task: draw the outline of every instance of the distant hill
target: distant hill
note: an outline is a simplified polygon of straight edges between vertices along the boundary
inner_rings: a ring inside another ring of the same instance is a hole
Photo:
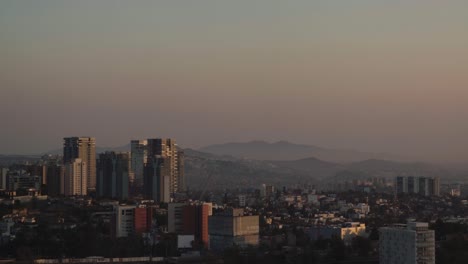
[[[314,158],[307,158],[303,159],[289,161],[272,161],[270,162],[281,168],[287,168],[294,171],[309,175],[312,177],[319,179],[330,176],[332,174],[336,173],[336,172],[345,168],[345,166],[340,164],[324,161]]]
[[[225,156],[221,156],[190,150],[185,150],[186,155],[185,160],[185,173],[187,186],[192,189],[216,189],[241,188],[258,188],[263,182],[277,186],[282,186],[301,183],[315,183],[319,177],[326,176],[319,170],[314,171],[320,173],[312,173],[305,170],[300,171],[288,166],[283,166],[272,161],[263,161],[247,159],[242,159]],[[328,175],[333,172],[327,172]]]
[[[343,163],[348,163],[373,159],[390,160],[403,161],[407,159],[391,154],[363,152],[353,150],[339,149],[328,149],[311,145],[296,144],[285,141],[281,141],[273,143],[269,143],[264,141],[250,141],[252,142],[238,143],[231,143],[212,145],[198,149],[203,152],[206,152],[218,155],[230,155],[235,157],[262,160],[295,160],[314,157],[324,161]]]
[[[310,158],[294,160],[278,161],[272,160],[266,161],[209,154],[198,151],[186,151],[186,164],[185,168],[187,185],[195,189],[207,187],[217,189],[244,187],[256,187],[263,183],[273,184],[277,187],[306,184],[315,184],[319,186],[324,186],[330,183],[337,183],[354,180],[367,180],[374,177],[391,179],[399,175],[430,176],[428,177],[438,176],[446,180],[464,177],[468,174],[466,170],[458,172],[446,167],[424,163],[411,163],[372,159],[348,164],[343,164],[324,161],[316,158]]]

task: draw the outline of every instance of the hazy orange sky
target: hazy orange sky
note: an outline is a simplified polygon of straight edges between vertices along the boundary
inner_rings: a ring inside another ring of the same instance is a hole
[[[365,151],[386,152],[435,160],[468,161],[468,1],[383,1],[373,0],[333,1],[240,1],[120,1],[116,0],[88,1],[0,1],[0,153],[37,153],[60,147],[63,136],[95,136],[99,146],[114,146],[126,144],[132,138],[173,137],[184,147],[197,147],[214,143],[260,139],[272,141],[282,140],[335,148],[351,148]]]

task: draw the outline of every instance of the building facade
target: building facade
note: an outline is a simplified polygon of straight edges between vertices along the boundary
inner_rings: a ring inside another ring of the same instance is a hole
[[[83,162],[87,164],[87,188],[90,190],[95,190],[96,186],[96,153],[95,146],[96,142],[94,137],[68,137],[64,138],[63,155],[63,163],[66,164],[73,162],[77,158],[81,159]]]
[[[129,184],[130,160],[130,153],[123,153],[107,152],[99,155],[97,177],[96,191],[98,196],[107,198],[124,200],[128,198]]]
[[[119,205],[114,208],[115,218],[115,237],[127,237],[133,235],[135,232],[135,218],[134,220],[135,214],[135,210],[136,206],[130,205]]]
[[[56,196],[60,195],[61,191],[61,182],[64,178],[65,170],[64,166],[62,166],[58,164],[51,164],[47,166],[47,194],[51,196]]]
[[[65,166],[65,172],[63,184],[64,185],[63,190],[63,195],[69,196],[78,195],[83,196],[87,195],[88,186],[87,181],[89,178],[87,174],[89,170],[88,170],[86,162],[78,158],[70,162]]]
[[[235,209],[231,208],[222,213],[210,216],[208,220],[210,245],[210,249],[217,251],[222,251],[225,249],[236,245],[241,247],[245,247],[249,245],[253,246],[257,246],[259,242],[259,216],[244,216],[244,209]]]
[[[28,166],[27,170],[31,176],[39,176],[41,180],[41,184],[46,185],[47,183],[47,166],[44,164],[36,164]]]
[[[131,169],[135,178],[130,180],[135,186],[140,187],[143,185],[144,167],[147,162],[147,158],[148,154],[147,149],[147,140],[131,140]]]
[[[184,207],[187,205],[184,203],[169,203],[168,206],[168,230],[171,234],[172,233],[182,234],[184,229],[183,228],[183,215]]]
[[[425,196],[433,196],[431,195],[440,196],[440,179],[437,177],[419,177],[409,176],[407,177],[403,176],[399,176],[395,178],[395,192],[398,194],[406,193],[415,194],[419,194]]]
[[[151,232],[153,221],[153,208],[151,207],[136,207],[134,213],[134,229],[136,234],[139,234]]]
[[[0,168],[0,189],[6,190],[7,189],[8,189],[7,181],[7,177],[8,169],[6,168]]]
[[[27,190],[33,189],[39,191],[41,188],[41,177],[39,176],[33,176],[28,173],[23,173],[15,171],[9,171],[7,175],[7,181],[6,181],[8,188],[6,188],[10,191]]]
[[[143,189],[145,198],[153,200],[156,202],[162,202],[166,203],[170,202],[170,171],[171,157],[152,156],[148,159],[148,163],[145,164],[144,177],[144,184]]]
[[[147,139],[148,159],[148,164],[151,159],[158,158],[163,158],[166,160],[165,165],[167,168],[166,172],[166,176],[169,176],[170,181],[170,185],[169,190],[171,194],[185,191],[184,166],[184,155],[183,151],[179,150],[175,140],[173,139],[165,139],[158,138],[154,139]]]
[[[182,215],[183,219],[183,235],[194,235],[195,240],[198,244],[202,245],[207,248],[209,248],[209,240],[208,221],[208,217],[211,216],[212,208],[211,203],[204,203],[200,204],[191,204],[184,206]]]
[[[365,236],[366,226],[364,223],[354,222],[347,222],[339,226],[315,226],[308,229],[307,233],[310,239],[314,241],[320,239],[330,239],[334,237],[338,237],[338,238],[342,239],[346,246],[350,246],[354,237],[359,236]]]
[[[435,264],[435,238],[434,231],[428,229],[428,223],[411,222],[406,225],[397,225],[397,226],[381,228],[379,238],[379,264]]]

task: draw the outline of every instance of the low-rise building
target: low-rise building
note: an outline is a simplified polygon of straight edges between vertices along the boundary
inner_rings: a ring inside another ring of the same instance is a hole
[[[366,228],[365,224],[357,222],[347,222],[339,226],[318,226],[312,227],[308,230],[308,234],[311,240],[326,239],[330,239],[333,237],[337,237],[341,238],[346,245],[351,245],[353,238],[357,236],[364,236]]]
[[[243,247],[250,245],[257,246],[259,242],[259,215],[250,216],[246,216],[243,209],[236,209],[230,208],[224,212],[209,217],[209,226],[210,246],[213,251],[221,251],[234,245],[237,245]]]

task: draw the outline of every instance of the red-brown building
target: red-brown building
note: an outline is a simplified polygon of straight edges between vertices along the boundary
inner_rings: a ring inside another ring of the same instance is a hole
[[[209,248],[208,218],[211,213],[211,204],[193,204],[184,206],[182,215],[183,219],[183,234],[194,234],[196,242],[202,242],[205,247]]]
[[[151,207],[144,207],[142,208],[135,208],[134,213],[134,229],[136,234],[142,234],[140,233],[150,232],[151,230],[153,212]]]

